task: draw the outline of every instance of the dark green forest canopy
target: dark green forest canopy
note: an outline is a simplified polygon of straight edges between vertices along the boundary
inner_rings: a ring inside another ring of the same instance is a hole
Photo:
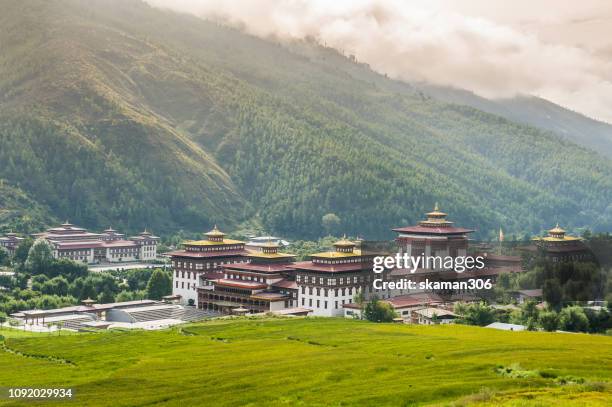
[[[467,107],[440,102],[407,84],[388,79],[330,49],[307,42],[281,45],[192,17],[159,10],[138,1],[63,1],[9,2],[0,16],[0,74],[0,179],[35,202],[38,218],[65,218],[88,227],[116,226],[132,231],[148,227],[160,233],[184,229],[201,232],[217,222],[226,230],[257,214],[270,231],[292,237],[314,237],[324,234],[321,218],[331,212],[340,218],[339,232],[371,238],[390,237],[390,227],[417,222],[436,200],[457,224],[478,229],[480,237],[492,236],[501,224],[508,233],[536,233],[559,222],[569,230],[587,227],[594,230],[612,230],[612,161],[549,133]]]

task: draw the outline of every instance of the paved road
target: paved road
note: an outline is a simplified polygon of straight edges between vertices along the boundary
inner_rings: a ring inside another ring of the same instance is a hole
[[[115,270],[119,269],[120,270],[138,269],[149,268],[161,268],[168,267],[168,265],[161,264],[145,263],[113,263],[115,264],[93,265],[89,265],[89,270],[93,272],[99,272]]]

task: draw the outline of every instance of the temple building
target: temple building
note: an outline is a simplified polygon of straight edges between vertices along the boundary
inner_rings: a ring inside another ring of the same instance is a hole
[[[59,259],[64,258],[88,264],[96,264],[154,260],[157,256],[157,246],[160,239],[145,230],[137,236],[126,238],[124,234],[117,233],[114,229],[110,228],[101,233],[94,233],[65,221],[62,225],[33,235],[36,238],[43,238],[51,244],[54,257]]]
[[[13,256],[17,248],[24,238],[18,236],[14,233],[11,232],[6,234],[6,236],[0,237],[0,246],[7,250],[10,256]]]
[[[426,214],[428,219],[420,221],[417,225],[404,227],[395,228],[392,230],[398,233],[396,240],[398,244],[400,253],[407,253],[415,257],[424,255],[425,257],[434,256],[444,257],[449,256],[455,258],[467,255],[468,241],[468,235],[475,230],[454,226],[453,222],[446,220],[447,214],[440,211],[438,204],[436,203],[434,210]],[[435,264],[429,264],[422,268],[432,270],[436,269]]]
[[[183,249],[170,252],[172,266],[174,271],[173,276],[173,295],[180,296],[183,303],[190,303],[197,304],[198,298],[197,287],[209,285],[211,281],[218,279],[223,276],[222,267],[227,265],[248,262],[246,257],[248,253],[245,249],[245,242],[229,239],[216,226],[204,235],[207,239],[183,242]]]
[[[372,294],[373,273],[372,268],[372,256],[368,255],[362,256],[361,250],[357,249],[355,243],[344,238],[334,244],[334,251],[313,254],[310,261],[298,262],[293,265],[296,271],[295,277],[298,289],[298,306],[312,309],[314,316],[344,316],[343,305],[353,303],[355,295],[359,292],[363,292],[366,299]]]
[[[538,237],[533,239],[538,250],[542,251],[547,258],[553,262],[574,261],[592,261],[593,257],[591,252],[583,242],[581,238],[569,235],[557,224],[555,228],[549,230],[547,236],[543,237]]]
[[[294,274],[293,263],[295,259],[295,255],[279,252],[280,245],[274,240],[260,245],[257,251],[252,251],[245,257],[246,263],[239,263],[227,264],[222,267],[222,272],[219,278],[209,280],[198,288],[198,308],[217,311],[224,313],[231,313],[237,309],[246,310],[243,312],[258,313],[283,310],[296,307],[298,302],[298,295],[297,286],[293,278]]]
[[[408,253],[414,257],[424,256],[422,257],[454,258],[468,256],[469,234],[476,230],[455,226],[452,221],[447,220],[447,214],[441,211],[437,203],[433,211],[426,214],[427,218],[416,225],[392,229],[399,234],[396,239],[399,253]],[[517,256],[490,255],[486,253],[472,255],[472,257],[482,256],[484,267],[479,269],[472,267],[467,267],[463,270],[445,268],[443,263],[433,261],[425,264],[415,270],[397,268],[391,271],[390,278],[394,280],[409,279],[415,282],[430,281],[453,282],[466,282],[471,279],[482,280],[489,280],[494,284],[500,274],[521,272],[521,258]],[[445,290],[434,292],[447,298],[461,299],[471,297],[480,290]],[[412,293],[419,292],[419,290],[406,291],[402,289],[392,291],[392,296],[400,296]]]

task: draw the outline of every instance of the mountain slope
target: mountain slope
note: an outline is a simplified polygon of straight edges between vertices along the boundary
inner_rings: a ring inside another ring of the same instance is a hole
[[[115,225],[133,231],[149,226],[162,231],[185,226],[194,221],[209,224],[215,221],[235,221],[244,209],[243,200],[228,176],[206,152],[171,126],[161,117],[154,115],[117,85],[129,85],[129,79],[112,67],[112,55],[99,55],[77,36],[78,27],[67,23],[59,5],[33,3],[27,6],[12,1],[5,9],[0,25],[4,51],[0,59],[3,73],[0,83],[3,122],[1,126],[0,174],[49,207],[56,217],[71,219],[87,226]],[[128,47],[141,46],[120,35],[115,40]],[[96,36],[95,24],[85,30]],[[153,46],[144,51],[156,52]]]
[[[480,97],[468,91],[457,89],[427,85],[420,85],[417,87],[424,92],[438,99],[451,103],[470,106],[483,111],[504,117],[513,121],[551,131],[564,138],[612,158],[612,125],[591,119],[580,114],[563,108],[546,100],[532,96],[518,96],[513,98],[499,99],[492,100]]]
[[[0,39],[11,45],[0,57],[0,106],[7,122],[0,131],[0,162],[15,162],[14,166],[0,165],[0,174],[61,217],[95,227],[114,222],[131,229],[148,225],[165,231],[178,229],[201,230],[215,221],[230,228],[235,222],[258,214],[269,229],[291,236],[316,236],[322,233],[321,216],[332,211],[342,219],[338,232],[386,238],[391,227],[418,220],[438,200],[456,222],[479,228],[481,237],[493,234],[500,225],[513,233],[536,232],[558,221],[570,227],[606,228],[612,226],[612,162],[554,135],[467,107],[441,102],[404,83],[389,80],[331,50],[310,43],[276,44],[192,17],[154,9],[139,1],[61,1],[9,2],[0,20]]]

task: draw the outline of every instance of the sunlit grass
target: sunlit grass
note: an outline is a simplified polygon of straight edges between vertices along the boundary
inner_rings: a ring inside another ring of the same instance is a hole
[[[526,403],[545,405],[558,396],[566,403],[579,405],[580,400],[587,399],[602,405],[612,402],[609,384],[612,373],[612,338],[594,335],[499,331],[490,329],[460,326],[413,326],[390,324],[374,324],[352,320],[307,318],[300,319],[238,320],[212,321],[164,331],[112,332],[65,336],[11,337],[6,340],[8,350],[0,355],[0,386],[36,386],[73,387],[78,402],[87,405],[133,406],[159,403],[179,406],[260,405],[401,405],[421,404],[448,405]]]

